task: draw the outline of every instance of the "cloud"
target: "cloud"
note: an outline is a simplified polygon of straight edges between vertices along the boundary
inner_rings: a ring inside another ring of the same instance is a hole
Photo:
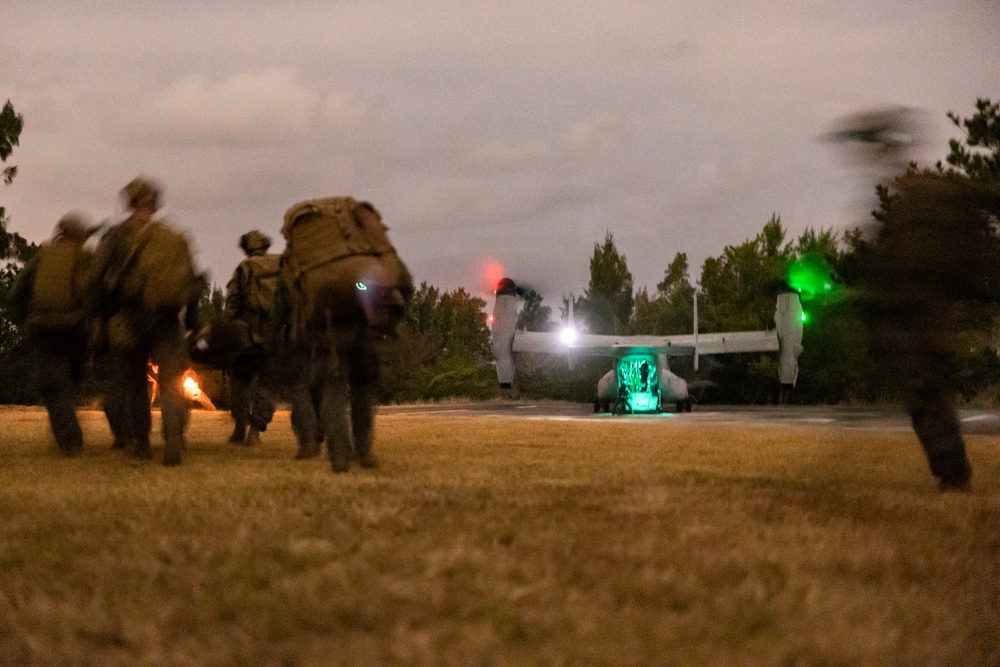
[[[329,127],[337,134],[343,136],[350,136],[365,127],[377,110],[377,103],[373,100],[367,99],[352,90],[328,92],[322,102],[322,115]]]
[[[195,74],[171,83],[125,118],[125,126],[134,139],[151,143],[187,144],[203,146],[207,144],[235,147],[271,144],[307,137],[315,128],[319,110],[319,96],[304,85],[293,70],[269,69],[261,72],[240,72],[218,82],[209,81],[203,75]]]

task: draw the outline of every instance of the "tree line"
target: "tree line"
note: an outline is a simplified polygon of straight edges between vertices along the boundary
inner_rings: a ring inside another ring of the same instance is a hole
[[[805,325],[798,386],[787,400],[803,403],[862,403],[894,399],[872,356],[873,345],[851,288],[866,249],[860,228],[843,234],[812,228],[791,239],[777,214],[773,214],[758,234],[705,260],[694,282],[686,253],[677,252],[654,289],[636,288],[625,257],[617,248],[611,231],[593,247],[588,287],[578,297],[564,296],[555,313],[539,294],[527,289],[518,326],[535,331],[553,330],[568,313],[572,297],[575,320],[591,333],[666,335],[691,333],[696,297],[700,332],[772,329],[776,294],[793,287],[788,275],[804,265],[824,272],[823,281],[835,287],[825,293],[801,293],[808,319]],[[487,399],[500,393],[492,363],[487,302],[461,288],[446,292],[423,282],[408,307],[398,338],[385,344],[381,402],[407,402],[455,397]],[[689,379],[694,397],[702,402],[771,403],[779,400],[776,356],[769,354],[743,354],[703,358],[697,372],[690,358],[671,359],[671,369]],[[970,118],[947,113],[964,137],[951,140],[946,158],[927,171],[1000,187],[1000,104],[981,98]],[[24,379],[30,377],[17,330],[4,311],[6,295],[20,267],[30,258],[36,246],[11,231],[0,207],[0,403],[33,403],[38,397]],[[522,396],[591,402],[598,378],[611,367],[607,359],[581,358],[570,371],[565,358],[522,354],[515,385]],[[993,400],[1000,384],[1000,361],[991,325],[970,332],[968,350],[962,361],[960,390],[966,399]],[[0,116],[0,159],[7,162],[24,122],[8,102]],[[215,287],[201,305],[206,321],[221,308],[221,290]],[[876,218],[892,215],[892,193],[879,185]],[[16,174],[16,166],[4,169],[4,181],[9,183]]]

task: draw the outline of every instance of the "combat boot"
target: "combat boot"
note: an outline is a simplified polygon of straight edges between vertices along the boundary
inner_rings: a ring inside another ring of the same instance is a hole
[[[82,439],[68,442],[59,443],[60,452],[65,456],[69,458],[73,458],[81,456],[83,443],[82,444]]]
[[[314,458],[320,455],[321,451],[320,445],[314,441],[312,444],[300,442],[295,458],[297,460],[304,460]]]
[[[256,446],[260,444],[260,432],[258,429],[251,427],[248,432],[246,440],[244,444],[247,446]]]
[[[335,472],[346,472],[349,468],[351,458],[352,450],[350,442],[345,439],[338,439],[328,443],[328,449],[332,470]]]
[[[247,426],[244,424],[236,424],[232,433],[229,439],[230,442],[234,444],[245,444],[247,437]]]
[[[938,478],[940,492],[971,492],[971,480],[972,472],[970,464],[963,450],[959,452],[949,452],[935,456],[930,462],[932,473]]]
[[[175,466],[180,464],[182,459],[182,451],[184,447],[183,439],[179,438],[168,438],[165,443],[163,459],[163,464],[167,466]]]
[[[143,459],[152,459],[152,451],[148,437],[147,437],[127,442],[125,447],[126,453],[136,458]]]
[[[372,444],[371,433],[369,430],[367,438],[363,438],[355,442],[355,452],[359,465],[364,468],[371,469],[378,467],[378,462],[372,451]]]

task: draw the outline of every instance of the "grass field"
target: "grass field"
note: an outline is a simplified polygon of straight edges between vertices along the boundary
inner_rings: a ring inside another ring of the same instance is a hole
[[[501,665],[998,665],[1000,652],[1000,437],[969,436],[976,486],[972,494],[938,494],[912,433],[832,430],[818,426],[752,427],[694,424],[682,420],[561,422],[439,415],[381,415],[376,424],[377,470],[334,475],[325,460],[297,461],[287,413],[281,412],[257,449],[229,446],[227,413],[193,413],[185,462],[176,468],[126,458],[114,450],[102,414],[82,412],[87,441],[82,459],[59,458],[39,409],[0,408],[0,665],[355,665],[384,664]]]

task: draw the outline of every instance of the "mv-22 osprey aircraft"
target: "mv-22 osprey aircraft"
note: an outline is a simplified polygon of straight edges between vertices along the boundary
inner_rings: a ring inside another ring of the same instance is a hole
[[[694,330],[692,334],[672,336],[625,336],[586,334],[574,330],[571,297],[568,315],[568,327],[560,332],[530,332],[517,329],[519,301],[518,289],[512,279],[504,278],[498,284],[492,318],[492,344],[500,386],[507,388],[512,386],[515,369],[515,353],[543,353],[572,355],[612,357],[615,361],[614,367],[598,381],[595,411],[610,411],[616,414],[652,413],[662,411],[665,405],[673,404],[678,412],[691,411],[692,404],[687,381],[670,371],[667,362],[668,356],[693,356],[694,370],[698,369],[699,356],[730,353],[779,352],[779,379],[782,385],[794,385],[798,375],[798,357],[802,350],[803,312],[798,293],[786,292],[778,294],[775,315],[775,329],[769,330],[698,334],[697,300],[694,311]]]

